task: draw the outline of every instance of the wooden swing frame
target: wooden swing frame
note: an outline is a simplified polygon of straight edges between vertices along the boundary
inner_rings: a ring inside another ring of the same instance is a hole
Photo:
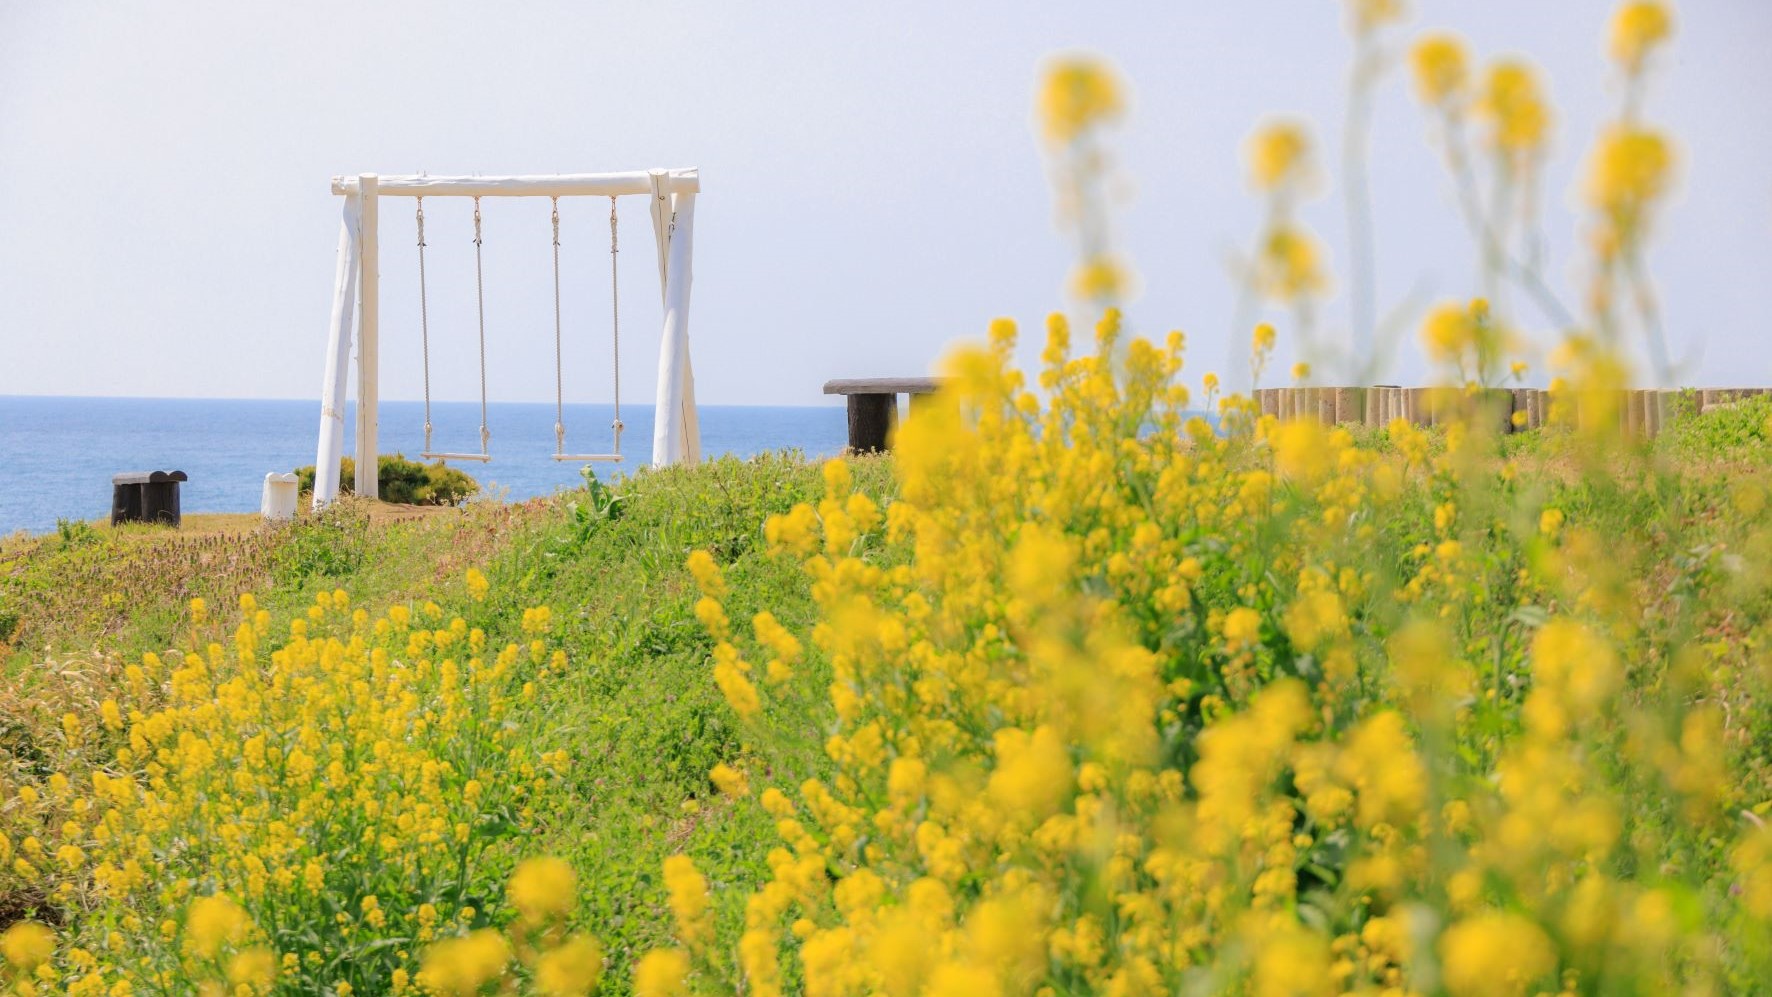
[[[652,462],[655,466],[698,462],[700,447],[688,334],[694,204],[700,189],[697,169],[656,169],[618,173],[535,176],[382,176],[375,174],[333,177],[332,192],[344,198],[322,397],[313,504],[318,510],[336,499],[342,458],[345,397],[355,327],[358,414],[354,444],[356,494],[378,498],[379,298],[379,203],[381,197],[496,197],[649,196],[656,241],[664,314],[659,357]],[[612,455],[563,455],[605,459]]]

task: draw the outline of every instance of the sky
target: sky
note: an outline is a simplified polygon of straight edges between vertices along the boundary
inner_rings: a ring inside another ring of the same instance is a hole
[[[775,2],[525,3],[0,0],[0,394],[319,398],[342,200],[329,193],[333,174],[504,174],[699,167],[690,332],[699,401],[712,404],[822,404],[825,379],[929,373],[955,342],[980,339],[996,315],[1023,322],[1025,360],[1034,362],[1044,315],[1060,308],[1072,252],[1059,231],[1031,108],[1038,71],[1053,55],[1083,51],[1110,58],[1130,85],[1131,113],[1108,137],[1125,191],[1114,230],[1142,280],[1126,314],[1137,333],[1188,332],[1190,379],[1231,363],[1237,292],[1226,262],[1260,224],[1241,151],[1251,129],[1276,114],[1309,121],[1328,167],[1337,164],[1350,47],[1334,0],[1165,0],[1145,3]],[[1679,190],[1658,225],[1651,259],[1683,385],[1772,384],[1772,132],[1772,4],[1763,0],[1685,0],[1673,50],[1658,70],[1647,113],[1680,140]],[[1548,280],[1578,301],[1580,178],[1588,145],[1619,100],[1602,41],[1614,0],[1413,0],[1410,20],[1388,36],[1398,51],[1428,28],[1461,32],[1478,56],[1524,55],[1544,69],[1557,114],[1547,180]],[[1386,77],[1374,112],[1373,177],[1381,310],[1476,293],[1476,259],[1423,114],[1400,70]],[[488,390],[493,401],[553,400],[553,288],[546,200],[497,199],[483,207]],[[561,205],[566,401],[607,402],[611,389],[608,203],[581,199]],[[433,397],[478,397],[470,207],[432,201],[426,208]],[[382,206],[382,397],[416,400],[423,392],[411,200],[388,198]],[[643,198],[621,209],[622,401],[648,403],[657,373],[659,286]],[[1345,210],[1331,180],[1302,213],[1327,247],[1335,279],[1322,321],[1329,331],[1347,326]],[[1411,334],[1387,374],[1396,383],[1423,383],[1425,364]],[[1556,334],[1527,314],[1525,331],[1542,347]],[[1276,312],[1282,365],[1289,360],[1286,316]]]

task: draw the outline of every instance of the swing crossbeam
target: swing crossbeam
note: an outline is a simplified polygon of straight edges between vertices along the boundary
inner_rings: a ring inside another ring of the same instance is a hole
[[[649,194],[657,190],[668,194],[700,192],[698,170],[694,168],[593,174],[477,176],[379,175],[377,194],[385,196],[531,196],[550,197],[573,196],[615,196]],[[356,194],[359,189],[358,177],[336,176],[331,179],[334,195]]]

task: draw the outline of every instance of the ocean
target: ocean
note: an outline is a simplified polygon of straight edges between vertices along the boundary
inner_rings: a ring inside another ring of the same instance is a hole
[[[91,519],[109,516],[112,474],[135,470],[183,470],[191,479],[180,488],[183,512],[252,512],[258,510],[264,474],[314,463],[318,429],[318,402],[305,400],[211,400],[0,396],[0,533],[54,530],[58,519]],[[580,465],[553,462],[555,409],[549,403],[495,403],[488,406],[493,462],[460,464],[489,493],[516,501],[580,483]],[[837,454],[846,443],[846,417],[843,407],[703,406],[699,407],[703,456],[741,455],[793,448],[813,457]],[[480,415],[478,402],[432,403],[433,443],[440,451],[477,452]],[[380,450],[416,459],[423,446],[423,402],[382,402]],[[610,446],[613,411],[609,405],[567,405],[567,452],[606,452]],[[650,462],[653,424],[652,406],[624,405],[623,465],[597,464],[598,473],[607,478]],[[355,406],[347,414],[344,449],[351,451]]]

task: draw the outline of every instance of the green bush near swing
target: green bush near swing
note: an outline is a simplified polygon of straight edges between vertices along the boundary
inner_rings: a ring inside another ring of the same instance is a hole
[[[428,464],[408,460],[401,454],[379,455],[377,468],[378,494],[382,501],[396,504],[457,506],[479,492],[479,486],[471,476],[440,461]],[[339,488],[342,494],[350,494],[354,491],[355,470],[353,457],[344,456],[341,461]],[[300,489],[304,492],[313,492],[317,470],[311,465],[296,469]]]

